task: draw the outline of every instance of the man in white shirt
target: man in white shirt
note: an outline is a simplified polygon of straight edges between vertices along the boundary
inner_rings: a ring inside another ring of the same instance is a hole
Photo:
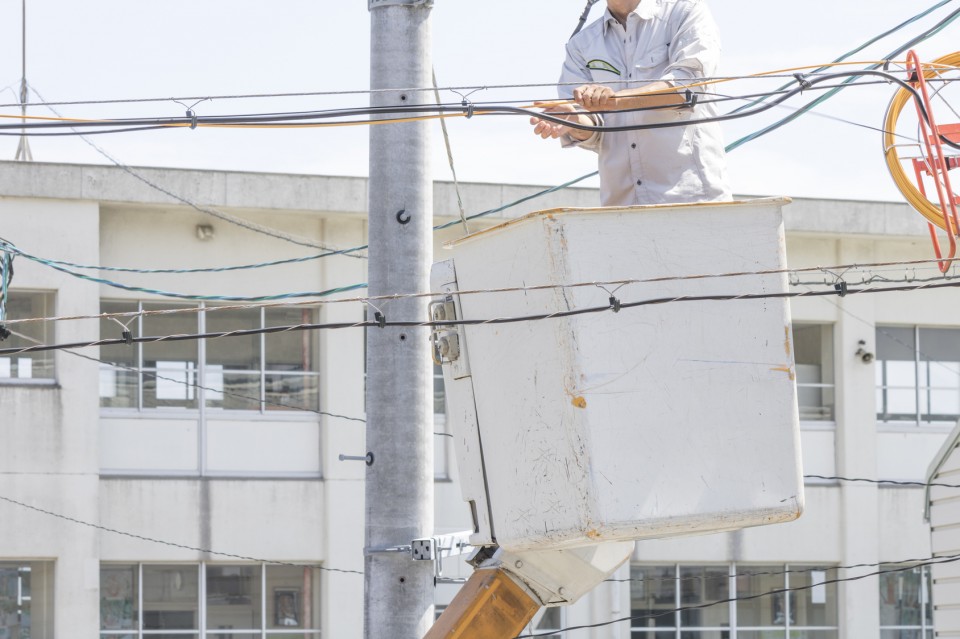
[[[716,25],[704,0],[608,0],[605,15],[569,40],[559,88],[561,97],[574,100],[574,104],[559,104],[544,111],[584,124],[612,127],[676,122],[678,126],[623,131],[591,132],[531,117],[535,133],[543,138],[560,138],[563,146],[578,146],[598,152],[602,206],[719,201],[730,199],[722,134],[718,123],[682,125],[686,121],[713,117],[717,112],[703,86],[693,88],[702,102],[693,108],[684,105],[685,84],[694,84],[714,73],[721,49]],[[652,110],[628,111],[645,107],[660,107]]]

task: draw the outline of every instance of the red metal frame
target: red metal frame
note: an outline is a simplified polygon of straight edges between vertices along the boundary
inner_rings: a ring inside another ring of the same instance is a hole
[[[957,254],[957,240],[960,233],[960,218],[957,213],[960,199],[953,191],[949,174],[950,170],[960,165],[958,158],[944,156],[941,135],[952,141],[960,141],[960,124],[939,126],[936,124],[925,76],[918,55],[912,49],[907,56],[908,82],[918,90],[923,104],[915,103],[925,149],[924,158],[912,160],[919,189],[926,198],[926,191],[923,179],[924,173],[931,176],[935,185],[949,243],[949,252],[945,262],[935,225],[928,222],[930,234],[940,271],[946,274]]]

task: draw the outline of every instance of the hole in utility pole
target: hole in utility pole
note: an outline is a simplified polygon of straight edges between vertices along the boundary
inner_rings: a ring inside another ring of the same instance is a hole
[[[407,338],[408,337],[404,334],[400,334],[399,338],[401,341],[405,341]]]
[[[405,583],[405,577],[400,577],[399,579],[400,583]]]
[[[400,98],[402,102],[407,100],[407,96],[405,94],[401,94]]]

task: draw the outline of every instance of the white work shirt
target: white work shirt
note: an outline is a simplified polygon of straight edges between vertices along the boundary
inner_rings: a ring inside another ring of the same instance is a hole
[[[602,18],[591,24],[570,40],[560,82],[560,97],[571,99],[575,87],[584,84],[604,84],[615,91],[640,87],[655,81],[666,81],[679,88],[714,73],[720,55],[720,43],[716,25],[704,0],[643,0],[628,17],[626,30],[607,10]],[[727,183],[724,145],[719,123],[709,123],[653,129],[597,133],[581,143],[568,135],[562,138],[563,146],[579,146],[598,152],[602,206],[612,206],[728,200],[732,197]],[[671,108],[621,113],[608,112],[594,115],[594,119],[607,126],[618,126],[699,119],[716,115],[716,105],[706,103],[693,108]],[[695,87],[701,100],[711,97],[703,87]]]

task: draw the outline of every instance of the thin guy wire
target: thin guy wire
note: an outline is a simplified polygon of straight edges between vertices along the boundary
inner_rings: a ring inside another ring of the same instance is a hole
[[[321,244],[307,240],[261,225],[245,220],[213,208],[199,205],[185,197],[171,191],[147,178],[127,165],[123,164],[98,145],[80,134],[81,139],[116,166],[137,180],[151,188],[199,212],[251,231],[295,244],[328,251],[333,251]],[[31,85],[29,86],[36,94],[43,99],[39,91]],[[58,112],[52,107],[48,106],[51,111],[59,116]],[[362,256],[348,255],[353,258]]]
[[[368,250],[368,244],[302,258],[295,258],[228,267],[220,267],[185,269],[137,269],[133,268],[75,264],[69,262],[39,258],[46,262],[79,269],[138,273],[150,274],[173,273],[181,274],[205,272],[218,272],[236,270],[242,270],[297,263],[325,257]],[[529,201],[570,187],[582,181],[598,175],[597,171],[578,177],[556,186],[548,188],[498,207],[467,216],[467,220],[473,220],[499,213]],[[443,230],[460,223],[458,220],[434,226],[433,231]],[[9,243],[0,240],[0,244]]]
[[[462,199],[451,146],[449,134],[446,124],[446,119],[441,118],[440,122],[449,165],[451,172],[458,204],[460,217],[464,230],[464,234],[468,235],[470,232]],[[435,88],[437,85],[435,69],[432,69],[432,78],[435,89],[435,94],[436,102],[440,105],[440,97],[439,90]]]
[[[362,575],[363,571],[350,570],[264,559],[192,546],[164,540],[108,527],[51,511],[2,495],[0,495],[0,500],[23,508],[82,526],[156,544],[217,556],[270,565],[278,565],[312,569],[327,572]]]
[[[131,366],[97,358],[70,350],[66,350],[68,354],[112,368],[120,369],[141,374],[156,379],[214,393],[276,407],[288,410],[305,412],[335,418],[362,423],[366,423],[365,419],[347,416],[330,412],[285,404],[229,391],[215,389],[199,384],[167,377],[159,374]],[[12,335],[42,346],[43,342],[25,334],[15,331],[10,331]]]

